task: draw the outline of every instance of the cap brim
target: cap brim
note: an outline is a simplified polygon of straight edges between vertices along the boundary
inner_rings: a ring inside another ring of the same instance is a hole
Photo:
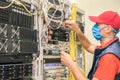
[[[89,16],[89,19],[94,22],[97,23],[104,23],[104,21],[102,21],[99,17],[93,16]]]

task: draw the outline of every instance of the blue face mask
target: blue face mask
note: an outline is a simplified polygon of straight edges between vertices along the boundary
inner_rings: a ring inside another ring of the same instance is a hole
[[[92,27],[92,31],[93,35],[94,36],[96,40],[100,40],[104,37],[100,34],[100,30],[101,30],[99,26],[96,24]]]
[[[92,32],[94,37],[95,37],[96,40],[101,40],[103,38],[111,38],[116,37],[116,36],[119,31],[114,32],[116,31],[113,29],[114,33],[115,33],[114,36],[102,36],[100,33],[101,30],[107,27],[105,26],[101,28],[96,24],[92,27]]]

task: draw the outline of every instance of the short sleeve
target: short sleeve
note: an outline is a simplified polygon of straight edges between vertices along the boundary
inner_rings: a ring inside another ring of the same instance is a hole
[[[116,74],[117,74],[119,67],[119,60],[115,55],[111,54],[105,54],[100,60],[98,64],[98,67],[94,75],[94,77],[99,79],[102,80],[114,80]]]

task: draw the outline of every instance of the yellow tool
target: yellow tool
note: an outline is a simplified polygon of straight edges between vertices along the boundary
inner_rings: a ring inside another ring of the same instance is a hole
[[[76,61],[76,40],[75,42],[76,38],[76,33],[72,31],[70,33],[70,55],[74,61],[75,59]],[[74,2],[74,4],[72,4],[72,14],[71,18],[72,20],[76,20],[77,16],[77,6]],[[71,71],[70,70],[69,76],[69,80],[75,80],[75,79]]]

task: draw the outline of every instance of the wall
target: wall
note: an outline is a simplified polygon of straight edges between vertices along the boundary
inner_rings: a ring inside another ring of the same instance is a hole
[[[96,16],[105,11],[108,10],[116,11],[116,12],[120,13],[120,0],[74,0],[74,2],[76,2],[78,4],[79,8],[83,10],[84,12],[85,10],[85,34],[90,41],[93,42],[95,43],[93,44],[97,44],[100,43],[96,41],[93,37],[91,33],[91,28],[94,23],[89,20],[88,17],[90,15],[96,15]],[[93,55],[87,52],[86,55],[86,67],[87,73],[88,73],[91,67],[92,63]]]

